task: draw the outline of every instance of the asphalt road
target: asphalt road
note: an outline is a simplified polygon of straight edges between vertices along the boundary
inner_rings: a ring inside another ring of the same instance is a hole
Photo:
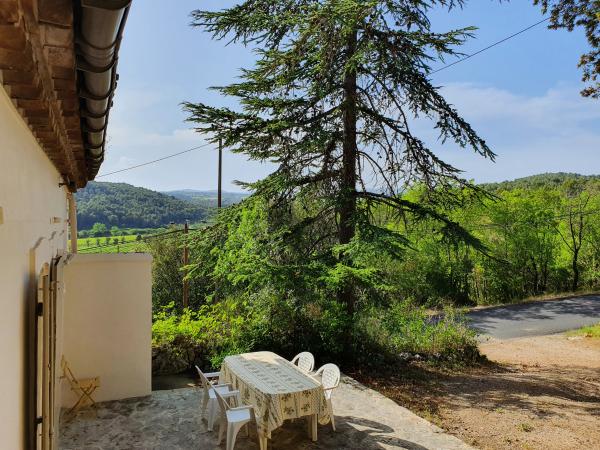
[[[473,311],[467,314],[471,326],[483,334],[499,339],[505,339],[530,336],[548,335],[578,328],[600,322],[600,296],[595,295],[583,297],[577,297],[560,300],[541,301],[490,308]]]

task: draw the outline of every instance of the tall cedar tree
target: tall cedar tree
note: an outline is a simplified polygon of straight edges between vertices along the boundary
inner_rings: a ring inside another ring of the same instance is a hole
[[[534,5],[540,5],[544,14],[550,11],[550,28],[557,29],[566,29],[571,32],[576,26],[584,28],[591,50],[581,56],[579,65],[583,70],[583,81],[591,85],[582,90],[582,95],[587,97],[600,98],[600,82],[598,78],[600,74],[600,0],[534,0]]]
[[[239,100],[240,109],[185,103],[191,121],[215,143],[221,138],[225,146],[254,160],[271,160],[278,168],[264,180],[245,185],[269,199],[274,208],[280,205],[292,205],[295,199],[308,197],[319,206],[303,223],[335,224],[337,249],[349,245],[357,234],[388,231],[374,226],[374,207],[386,206],[400,214],[433,215],[442,222],[444,232],[461,232],[458,226],[430,208],[404,199],[400,195],[409,186],[420,182],[433,200],[442,192],[456,192],[456,186],[473,189],[456,168],[440,159],[413,130],[423,118],[430,119],[442,142],[451,141],[493,160],[494,155],[484,141],[443,97],[429,79],[430,64],[456,52],[454,48],[464,42],[473,29],[467,28],[441,33],[432,32],[427,14],[434,7],[462,7],[463,0],[246,0],[239,5],[219,11],[193,11],[193,24],[211,33],[215,39],[241,43],[254,49],[258,56],[254,68],[242,70],[240,82],[213,89]],[[356,299],[352,286],[347,284],[339,289],[338,295],[352,318]],[[344,264],[353,265],[343,250],[338,257]]]

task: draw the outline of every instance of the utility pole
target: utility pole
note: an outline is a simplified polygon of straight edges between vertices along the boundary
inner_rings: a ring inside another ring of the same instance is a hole
[[[217,200],[217,204],[218,208],[221,208],[222,204],[222,140],[220,137],[219,142],[219,146],[218,151],[219,149],[218,158],[218,186],[217,193],[218,197]]]
[[[184,226],[184,245],[183,264],[185,268],[189,263],[189,249],[187,243],[187,236],[189,229],[188,221],[186,219]],[[183,285],[183,308],[187,308],[189,305],[189,282],[187,278],[187,269],[184,274]]]

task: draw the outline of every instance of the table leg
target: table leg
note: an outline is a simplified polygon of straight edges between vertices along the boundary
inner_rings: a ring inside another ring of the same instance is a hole
[[[311,438],[313,442],[317,442],[318,422],[318,415],[314,413],[311,417]]]
[[[259,436],[259,444],[260,450],[267,450],[267,437],[260,435]]]

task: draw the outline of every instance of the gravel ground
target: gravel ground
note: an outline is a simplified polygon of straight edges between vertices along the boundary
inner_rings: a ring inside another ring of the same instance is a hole
[[[404,372],[394,375],[354,374],[358,379],[412,410],[477,448],[494,450],[505,449],[533,449],[554,450],[573,449],[600,450],[600,340],[587,338],[570,338],[563,335],[554,335],[504,340],[489,340],[481,345],[481,350],[490,360],[490,364],[471,370],[438,370],[424,366],[407,368]]]

